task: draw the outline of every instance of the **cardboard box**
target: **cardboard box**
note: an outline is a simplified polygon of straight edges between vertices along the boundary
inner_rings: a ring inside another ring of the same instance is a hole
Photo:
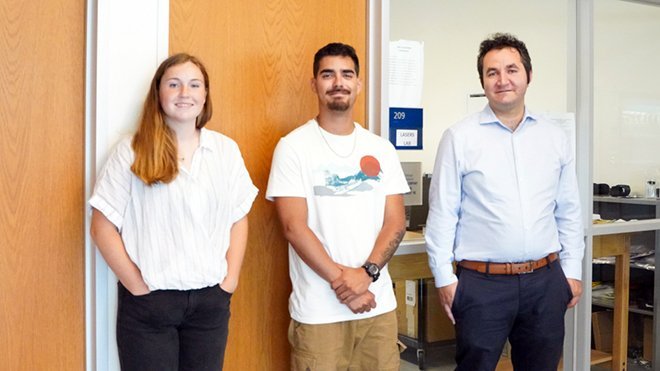
[[[612,339],[613,325],[613,311],[600,311],[592,313],[592,326],[594,345],[594,349],[605,352],[610,353],[612,352],[612,347],[613,343]]]
[[[397,303],[397,307],[396,311],[398,326],[398,333],[404,335],[411,337],[416,338],[417,334],[417,317],[415,314],[417,309],[416,302],[417,297],[416,293],[410,297],[406,298],[406,286],[415,285],[417,281],[409,280],[399,280],[394,282],[394,286]]]
[[[647,317],[649,316],[643,318],[643,353],[642,357],[648,361],[652,361],[653,355],[653,317]]]
[[[398,280],[394,281],[395,293],[397,300],[397,308],[396,312],[397,316],[399,333],[414,338],[418,338],[418,307],[417,280]],[[426,305],[423,311],[426,319],[426,342],[432,342],[451,340],[455,338],[454,326],[447,317],[440,305],[433,279],[427,279],[425,282],[425,295]]]

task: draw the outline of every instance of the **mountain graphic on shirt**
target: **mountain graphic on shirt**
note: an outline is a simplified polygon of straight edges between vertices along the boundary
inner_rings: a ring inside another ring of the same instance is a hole
[[[320,196],[348,196],[355,193],[373,190],[373,186],[370,184],[370,181],[380,182],[382,172],[379,161],[373,156],[367,155],[360,158],[360,169],[357,173],[345,176],[341,176],[337,174],[326,172],[325,181],[325,185],[314,186],[314,194]]]

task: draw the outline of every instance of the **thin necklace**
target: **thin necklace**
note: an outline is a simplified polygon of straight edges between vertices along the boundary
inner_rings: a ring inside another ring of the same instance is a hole
[[[332,147],[326,138],[320,125],[317,119],[317,127],[320,135],[327,146],[335,155],[341,158],[346,158],[350,157],[353,153],[356,147],[357,133],[355,127],[352,133],[353,137],[353,143],[351,151],[347,154],[346,155],[342,155],[336,152]]]
[[[196,138],[195,139],[197,143],[195,148],[193,151],[193,155],[197,147],[199,147],[200,140],[201,134],[201,130],[199,134],[196,134]],[[177,160],[181,162],[185,161],[186,157],[184,156],[180,157],[177,157]],[[192,157],[192,154],[189,156]]]

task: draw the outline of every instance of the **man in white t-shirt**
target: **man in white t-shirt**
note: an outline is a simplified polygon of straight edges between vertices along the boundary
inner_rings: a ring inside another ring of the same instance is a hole
[[[369,132],[352,121],[353,106],[361,88],[358,58],[352,46],[331,42],[315,54],[311,88],[318,95],[319,114],[281,139],[275,150],[266,198],[274,202],[289,245],[290,276],[293,288],[289,306],[292,319],[288,336],[292,347],[292,370],[399,370],[399,354],[397,344],[396,302],[386,264],[394,253],[405,233],[405,215],[402,195],[409,190],[394,147],[387,141]]]

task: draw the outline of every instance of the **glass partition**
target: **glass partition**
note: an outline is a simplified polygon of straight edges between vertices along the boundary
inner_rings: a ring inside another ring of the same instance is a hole
[[[592,229],[594,235],[593,296],[593,317],[594,341],[596,348],[603,335],[596,330],[606,317],[615,317],[609,336],[616,334],[617,324],[623,326],[625,342],[618,344],[622,359],[616,360],[613,367],[627,361],[630,367],[647,366],[660,360],[657,337],[660,322],[654,303],[660,295],[660,283],[654,268],[658,262],[654,252],[660,245],[658,227],[660,220],[660,158],[658,151],[660,140],[660,45],[657,39],[660,34],[660,6],[644,1],[599,0],[593,2],[593,125],[592,169],[594,188],[593,209],[596,226]],[[616,296],[628,297],[624,309],[603,300],[603,293],[613,289],[606,283],[615,271],[613,255],[598,252],[598,239],[627,236],[623,258],[625,266],[617,271],[627,273],[629,282],[625,282]],[[614,337],[611,352],[617,353],[617,343],[621,338]]]
[[[660,186],[660,154],[658,150],[660,142],[660,73],[658,69],[660,65],[660,7],[627,1],[613,0],[594,1],[594,87],[593,177],[595,183],[605,183],[611,186],[622,184],[630,186],[630,197],[647,197],[646,182],[653,182],[649,196],[655,199],[655,189]]]

